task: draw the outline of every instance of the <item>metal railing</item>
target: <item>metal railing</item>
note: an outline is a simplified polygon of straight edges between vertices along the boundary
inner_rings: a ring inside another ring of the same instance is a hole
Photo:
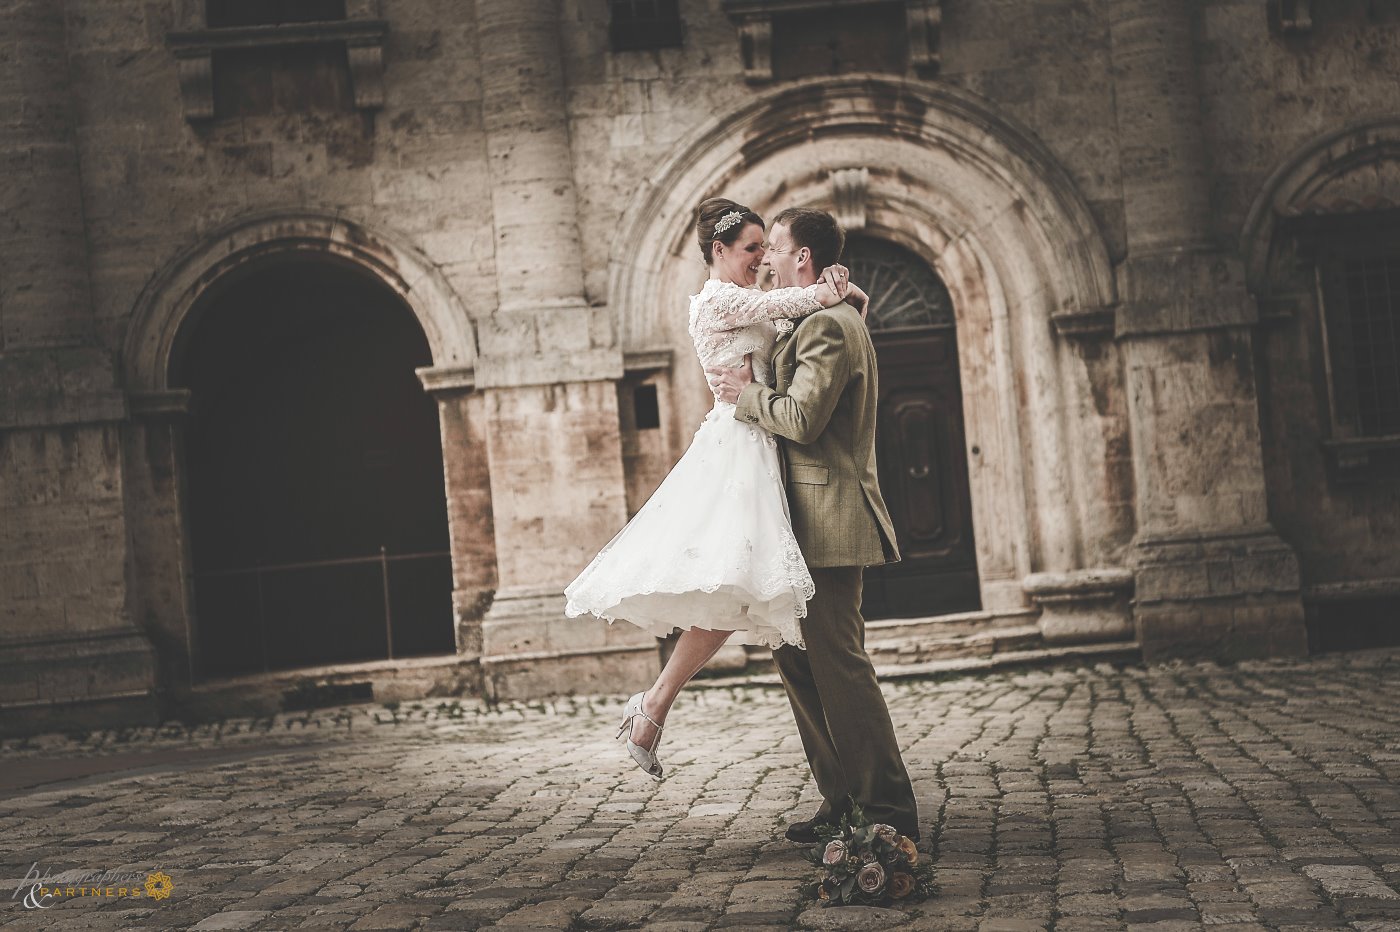
[[[258,616],[259,648],[263,672],[269,672],[271,668],[268,646],[267,617],[264,593],[264,577],[271,574],[324,569],[332,567],[361,566],[379,563],[384,616],[384,644],[386,659],[394,660],[393,613],[389,574],[390,563],[450,558],[450,551],[438,551],[388,555],[386,546],[381,545],[377,556],[356,557],[264,565],[260,564],[248,567],[214,570],[195,573],[195,580],[221,578],[225,579],[253,577],[256,585]]]

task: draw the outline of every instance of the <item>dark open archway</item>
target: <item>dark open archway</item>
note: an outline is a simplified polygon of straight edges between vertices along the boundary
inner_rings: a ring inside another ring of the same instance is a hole
[[[428,343],[411,310],[388,287],[350,264],[327,259],[276,258],[250,264],[209,290],[182,325],[172,357],[170,383],[191,390],[191,415],[185,434],[185,497],[195,580],[194,630],[198,673],[204,677],[454,651],[450,565],[441,444],[436,404],[424,392],[413,370],[432,364]]]

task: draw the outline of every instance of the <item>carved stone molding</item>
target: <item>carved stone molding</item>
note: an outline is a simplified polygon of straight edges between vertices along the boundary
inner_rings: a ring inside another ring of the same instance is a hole
[[[384,38],[382,34],[375,37],[347,40],[347,57],[350,71],[355,108],[362,110],[371,110],[381,108],[385,101],[383,74],[384,70],[383,50]]]
[[[922,77],[931,77],[936,74],[940,66],[941,14],[941,0],[908,0],[906,6],[909,49],[909,62],[912,69]]]
[[[129,394],[150,393],[162,395],[173,387],[167,382],[180,330],[197,304],[222,277],[268,258],[284,256],[323,256],[353,264],[398,294],[422,326],[436,372],[471,371],[477,364],[477,343],[474,322],[439,268],[410,241],[345,213],[275,210],[249,213],[205,234],[195,245],[173,257],[148,282],[136,301],[120,356],[123,363],[122,379]]]
[[[1059,336],[1075,339],[1093,339],[1110,337],[1114,334],[1116,321],[1116,308],[1111,306],[1082,310],[1055,312],[1049,316],[1055,331]]]
[[[215,51],[295,45],[345,43],[356,109],[371,110],[384,106],[383,51],[389,24],[383,19],[353,20],[192,29],[167,33],[166,43],[177,59],[184,113],[188,121],[211,119],[214,115],[212,60]]]
[[[129,404],[132,415],[136,417],[155,419],[156,418],[185,416],[191,412],[193,398],[190,389],[174,388],[152,392],[134,392],[129,395]]]
[[[737,21],[745,79],[751,83],[764,83],[772,80],[773,76],[771,60],[772,28],[771,16],[760,14],[744,16]]]
[[[472,366],[428,366],[415,369],[415,373],[424,389],[428,394],[441,396],[467,392],[476,388],[475,372]]]
[[[811,13],[817,15],[835,8],[857,8],[870,5],[879,0],[722,0],[723,9],[737,29],[746,80],[752,84],[765,84],[774,81],[772,65],[773,20],[774,14]],[[905,0],[909,67],[921,77],[930,77],[937,72],[940,60],[939,48],[941,33],[941,0]]]
[[[867,202],[870,174],[868,168],[851,168],[833,171],[830,177],[832,188],[832,200],[835,207],[834,214],[838,222],[847,232],[862,230],[866,225]]]
[[[628,373],[641,373],[659,371],[669,371],[673,364],[673,351],[668,348],[629,351],[624,353],[624,371]]]
[[[1277,0],[1278,10],[1278,24],[1281,32],[1285,34],[1305,34],[1310,32],[1312,28],[1312,0]]]
[[[187,121],[212,119],[214,115],[212,64],[212,53],[208,51],[175,49],[175,53],[184,114]]]
[[[1135,636],[1129,599],[1134,590],[1134,574],[1131,569],[1112,567],[1083,569],[1057,573],[1037,573],[1029,575],[1023,580],[1023,589],[1031,600],[1042,609],[1039,625],[1043,639],[1050,644],[1129,640]]]

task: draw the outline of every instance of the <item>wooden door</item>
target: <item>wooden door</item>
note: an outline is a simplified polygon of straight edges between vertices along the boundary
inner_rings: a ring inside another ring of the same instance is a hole
[[[853,278],[873,296],[869,319],[879,367],[877,454],[881,490],[893,520],[902,561],[866,570],[863,612],[867,618],[928,616],[975,610],[981,607],[973,535],[955,326],[950,297],[934,271],[916,255],[894,244],[864,237],[851,239],[845,256]]]

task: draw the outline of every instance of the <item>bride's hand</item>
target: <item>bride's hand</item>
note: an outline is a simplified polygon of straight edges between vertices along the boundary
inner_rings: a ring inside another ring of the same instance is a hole
[[[843,266],[836,264],[823,269],[818,281],[819,287],[815,296],[817,301],[825,307],[831,307],[844,301],[849,287],[848,270]]]
[[[832,291],[838,297],[844,299],[849,285],[849,270],[843,265],[837,263],[825,268],[822,272],[820,278]]]
[[[732,404],[736,404],[745,387],[753,381],[751,354],[746,354],[742,365],[735,367],[709,367],[705,369],[707,380],[714,396],[718,400]]]

